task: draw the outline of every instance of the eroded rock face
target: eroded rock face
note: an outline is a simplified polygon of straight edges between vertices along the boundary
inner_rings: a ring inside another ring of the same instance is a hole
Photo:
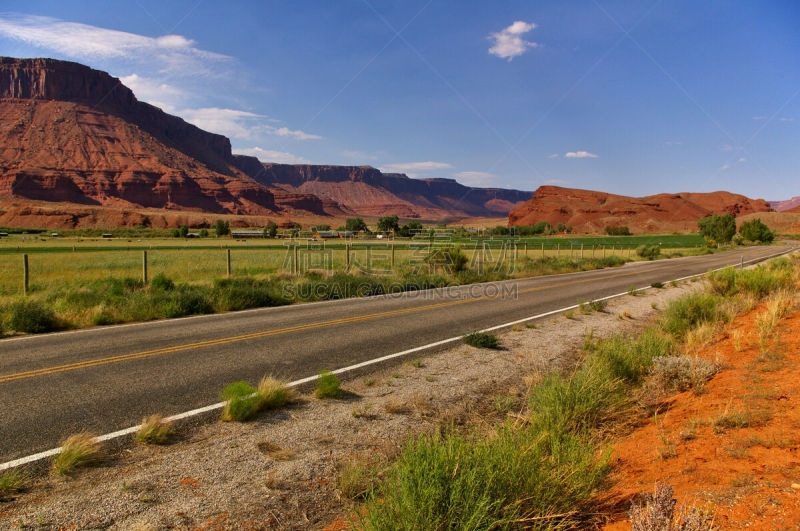
[[[66,203],[121,208],[148,208],[244,215],[274,215],[279,217],[298,212],[307,215],[330,215],[325,211],[339,212],[337,205],[314,198],[281,193],[280,205],[268,187],[255,181],[235,165],[229,140],[224,136],[206,132],[137,99],[118,79],[80,64],[49,59],[22,59],[0,58],[0,200],[24,199],[62,203],[60,211],[64,212]],[[61,216],[69,227],[69,216]]]
[[[466,187],[452,179],[413,179],[403,174],[384,173],[374,167],[366,166],[295,165],[266,163],[260,166],[256,165],[250,157],[242,157],[237,166],[257,181],[270,187],[297,193],[309,193],[340,204],[356,214],[368,216],[381,216],[393,214],[406,218],[440,219],[477,216],[492,217],[504,217],[513,208],[529,198],[530,192],[503,189]]]
[[[633,232],[664,232],[696,230],[698,219],[713,213],[720,214],[728,213],[736,216],[759,212],[768,212],[772,210],[770,204],[761,199],[751,199],[741,195],[727,192],[662,194],[639,198],[610,194],[602,192],[550,186],[543,186],[536,190],[530,200],[511,211],[509,215],[509,225],[532,225],[541,221],[553,224],[563,223],[574,228],[577,232],[601,233],[607,226],[628,226]]]

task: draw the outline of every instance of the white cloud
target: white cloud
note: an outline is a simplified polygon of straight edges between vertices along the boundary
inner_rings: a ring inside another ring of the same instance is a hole
[[[188,97],[188,92],[175,86],[160,82],[154,79],[140,76],[135,73],[127,76],[120,77],[120,81],[127,87],[131,89],[139,101],[145,101],[160,108],[165,111],[170,113],[174,113],[178,105]]]
[[[413,177],[417,176],[419,172],[428,172],[452,168],[451,164],[440,162],[427,161],[423,162],[411,162],[390,164],[382,166],[380,169],[387,172],[394,173],[406,173],[408,176]]]
[[[548,158],[552,159],[559,158],[559,154],[558,153],[554,153],[549,155],[548,154]]]
[[[591,153],[587,151],[578,151],[574,152],[568,152],[564,154],[565,158],[598,158],[598,155]]]
[[[782,117],[778,119],[780,120],[778,121],[785,122],[793,122],[795,119],[791,117]]]
[[[68,57],[79,59],[127,60],[152,65],[164,72],[186,75],[197,74],[212,74],[217,70],[213,64],[230,61],[231,57],[197,48],[193,40],[180,35],[167,35],[152,37],[79,23],[69,22],[50,17],[10,13],[0,14],[0,35],[36,47],[55,51]]]
[[[756,121],[762,121],[767,119],[769,117],[760,115],[758,116],[753,116],[752,119]]]
[[[506,28],[499,32],[489,34],[489,39],[493,41],[493,45],[489,49],[489,53],[498,57],[511,61],[513,58],[523,54],[530,48],[534,48],[539,45],[534,42],[524,40],[522,36],[526,33],[536,28],[536,24],[522,21],[516,21]]]
[[[290,153],[263,149],[259,147],[251,147],[253,148],[233,149],[233,153],[237,154],[253,156],[258,158],[261,162],[270,162],[288,164],[310,164],[311,161],[302,157]]]
[[[321,139],[322,137],[318,135],[314,134],[307,133],[300,130],[291,130],[286,127],[275,128],[270,126],[268,129],[270,133],[280,136],[287,137],[291,137],[298,140],[306,140]]]
[[[741,157],[743,158],[739,158],[738,161],[739,163],[743,163],[747,162],[747,158]]]
[[[545,184],[552,185],[566,185],[570,184],[569,182],[564,180],[558,179],[551,179],[546,181],[545,180]]]
[[[724,171],[729,169],[732,167],[728,164],[724,164],[724,165],[720,167],[719,171]]]
[[[732,151],[737,148],[733,147],[735,146],[727,145],[728,144],[721,146],[720,149],[722,151]]]
[[[268,116],[241,110],[210,107],[204,108],[175,110],[174,113],[182,117],[187,121],[205,130],[238,139],[254,140],[264,135],[273,135],[293,138],[297,140],[309,140],[322,138],[321,136],[304,132],[299,130],[291,130],[286,127],[276,127],[265,122],[273,121]]]
[[[454,174],[458,181],[463,184],[469,186],[482,186],[484,187],[493,185],[498,176],[492,173],[475,171],[465,171]]]
[[[667,141],[663,143],[667,146],[671,146],[682,145],[682,141]]]

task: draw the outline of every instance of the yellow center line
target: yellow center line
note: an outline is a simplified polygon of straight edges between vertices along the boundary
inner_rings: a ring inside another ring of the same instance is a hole
[[[369,320],[475,302],[497,297],[499,295],[484,295],[484,296],[389,311],[312,323],[253,333],[174,346],[140,352],[82,361],[63,365],[32,370],[0,376],[0,383],[81,369],[157,356],[212,346],[221,345],[318,328]],[[522,289],[517,293],[527,293],[597,281],[603,281],[615,278],[638,275],[664,269],[671,269],[681,266],[661,266],[642,271],[615,274],[602,277],[577,280],[548,285]]]

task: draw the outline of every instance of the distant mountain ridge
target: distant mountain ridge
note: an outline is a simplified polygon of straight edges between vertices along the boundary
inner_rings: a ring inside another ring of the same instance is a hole
[[[494,188],[474,188],[463,185],[452,179],[432,178],[415,179],[399,173],[384,173],[370,166],[293,165],[270,163],[255,165],[252,160],[242,159],[237,166],[255,180],[269,187],[297,193],[309,193],[345,206],[350,210],[360,215],[375,216],[394,214],[407,218],[441,219],[461,217],[505,217],[511,209],[531,198],[531,192]]]
[[[638,198],[595,191],[548,186],[542,186],[536,190],[530,200],[511,211],[509,215],[509,225],[532,225],[543,220],[552,224],[564,223],[578,232],[602,233],[606,226],[628,226],[632,231],[646,233],[697,230],[697,220],[707,215],[728,213],[737,216],[772,211],[771,205],[762,199],[751,199],[741,195],[728,192],[660,194]]]
[[[800,196],[795,196],[788,200],[776,201],[771,201],[769,202],[773,209],[778,212],[787,211],[797,209],[800,205]]]

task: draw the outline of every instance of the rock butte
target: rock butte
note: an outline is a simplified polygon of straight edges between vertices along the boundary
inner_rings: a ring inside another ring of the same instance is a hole
[[[593,191],[550,186],[542,186],[535,191],[531,199],[511,211],[509,215],[509,225],[532,225],[543,220],[552,224],[564,223],[578,232],[599,233],[607,226],[628,226],[633,232],[646,233],[696,230],[698,219],[713,213],[721,214],[728,213],[736,216],[773,211],[768,202],[761,199],[752,200],[744,196],[727,192],[660,194],[638,198]]]

